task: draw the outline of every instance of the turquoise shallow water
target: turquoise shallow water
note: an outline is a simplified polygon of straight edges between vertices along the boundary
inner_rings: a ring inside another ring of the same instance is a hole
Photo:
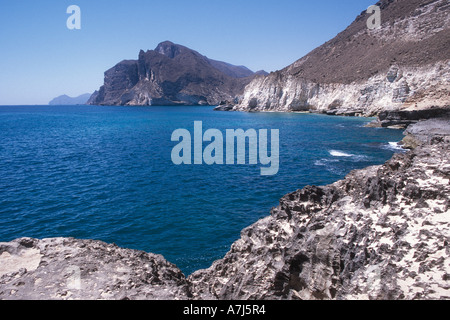
[[[270,214],[270,210],[283,195],[308,185],[325,185],[339,180],[352,170],[385,162],[396,151],[390,143],[402,140],[402,132],[396,130],[364,128],[369,119],[336,117],[306,114],[254,113],[231,113],[215,112],[209,107],[149,107],[39,106],[1,106],[0,111],[0,241],[9,241],[19,237],[70,237],[101,240],[121,246],[161,254],[188,274],[198,269],[209,267],[213,261],[223,256],[245,227]],[[175,166],[171,160],[171,150],[177,143],[171,141],[172,132],[181,127],[193,132],[194,121],[202,121],[204,130],[215,128],[224,132],[228,129],[278,129],[280,133],[280,169],[276,176],[260,176],[260,165],[219,165]]]

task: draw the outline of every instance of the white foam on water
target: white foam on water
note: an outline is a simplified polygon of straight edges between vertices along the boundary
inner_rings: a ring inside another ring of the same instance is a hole
[[[352,157],[356,155],[346,153],[341,151],[335,150],[331,150],[329,151],[330,155],[331,155],[335,157]]]
[[[407,150],[403,148],[401,142],[389,142],[385,144],[383,144],[382,143],[381,148],[387,150],[397,152],[404,152]]]
[[[365,155],[358,155],[352,154],[337,150],[330,150],[329,153],[332,156],[336,158],[341,158],[343,161],[344,159],[349,161],[354,162],[366,161],[370,159],[371,158]]]
[[[388,149],[395,150],[404,150],[401,144],[399,143],[401,142],[389,142],[387,146]]]
[[[316,160],[314,163],[315,166],[328,166],[332,163],[335,163],[339,161],[340,160],[326,159],[319,159],[321,160]]]

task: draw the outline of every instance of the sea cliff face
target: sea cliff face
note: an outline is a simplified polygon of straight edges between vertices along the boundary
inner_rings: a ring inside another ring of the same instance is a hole
[[[422,67],[402,68],[393,65],[385,74],[372,77],[366,81],[349,84],[336,83],[332,84],[315,83],[290,75],[272,74],[266,77],[260,77],[252,81],[246,88],[242,99],[238,105],[234,106],[231,110],[242,111],[270,111],[283,112],[310,111],[338,115],[349,115],[374,116],[385,110],[391,110],[408,109],[412,110],[425,109],[431,106],[445,106],[449,105],[448,97],[450,93],[450,61]]]
[[[217,105],[224,101],[233,101],[235,96],[242,94],[244,88],[252,79],[261,73],[255,73],[243,66],[236,66],[223,62],[212,60],[189,48],[167,41],[159,44],[155,50],[141,51],[137,60],[124,60],[105,72],[104,85],[90,97],[88,104],[96,105],[135,105],[139,106],[166,105]]]
[[[450,147],[449,118],[423,120],[407,129],[407,137],[414,137],[416,149],[396,155],[384,165],[353,171],[343,180],[327,186],[309,186],[285,196],[269,216],[246,228],[223,259],[217,261],[208,269],[198,271],[186,278],[180,270],[160,256],[122,248],[97,241],[59,238],[38,240],[25,238],[6,243],[0,243],[0,299],[180,299],[184,300],[225,299],[265,299],[269,300],[324,299],[450,299],[450,159],[448,155]]]
[[[373,116],[383,110],[416,109],[423,109],[433,106],[449,106],[450,84],[450,49],[447,45],[450,41],[450,20],[448,16],[450,5],[446,0],[427,1],[423,0],[403,0],[397,1],[385,0],[378,3],[381,9],[382,24],[380,28],[369,30],[365,24],[371,15],[364,12],[345,30],[336,37],[284,69],[253,80],[246,88],[242,98],[238,103],[228,106],[228,110],[251,111],[312,111],[333,114]]]

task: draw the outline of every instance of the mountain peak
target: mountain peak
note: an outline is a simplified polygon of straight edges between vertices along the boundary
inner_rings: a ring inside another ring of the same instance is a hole
[[[155,51],[168,57],[172,59],[182,53],[183,49],[185,49],[185,47],[172,43],[174,42],[169,41],[165,41],[158,44],[158,45],[155,50]]]

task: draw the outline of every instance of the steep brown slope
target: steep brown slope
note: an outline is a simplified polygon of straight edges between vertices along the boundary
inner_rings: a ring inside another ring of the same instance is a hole
[[[450,5],[447,0],[384,0],[377,3],[381,9],[381,28],[369,29],[366,24],[370,16],[364,10],[348,28],[334,38],[286,68],[263,78],[257,78],[247,86],[243,98],[234,109],[239,110],[266,111],[305,111],[309,110],[325,112],[372,115],[384,110],[411,108],[425,108],[431,106],[444,106],[449,104],[450,86],[450,21],[449,17]]]
[[[380,72],[387,72],[393,63],[404,66],[418,67],[450,59],[450,29],[448,29],[448,13],[450,9],[450,4],[446,1],[414,0],[386,0],[378,3],[381,9],[382,26],[383,30],[368,30],[366,23],[369,16],[364,10],[347,29],[328,42],[313,51],[283,71],[295,76],[311,81],[321,83],[340,83],[349,84],[356,81],[366,80]],[[414,20],[422,20],[415,28],[413,33],[407,29],[414,24]],[[423,22],[423,15],[426,15],[426,23]],[[435,3],[431,8],[426,6]]]

